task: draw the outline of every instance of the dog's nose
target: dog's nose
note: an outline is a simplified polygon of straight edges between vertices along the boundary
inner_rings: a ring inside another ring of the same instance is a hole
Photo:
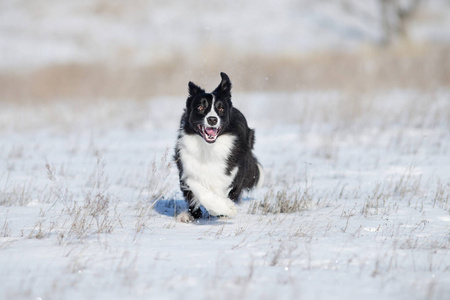
[[[212,126],[216,125],[218,121],[217,117],[208,117],[207,120],[208,124]]]

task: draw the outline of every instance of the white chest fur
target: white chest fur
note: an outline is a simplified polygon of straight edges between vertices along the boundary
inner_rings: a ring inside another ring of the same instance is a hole
[[[231,189],[231,185],[237,173],[238,169],[236,168],[232,170],[231,174],[226,175],[227,164],[227,160],[232,150],[235,138],[233,135],[221,135],[213,144],[208,144],[199,135],[182,135],[178,141],[179,154],[183,165],[183,171],[182,178],[195,195],[196,206],[203,205],[211,215],[221,215],[232,216],[236,214],[236,209],[233,201],[228,198],[228,194]]]

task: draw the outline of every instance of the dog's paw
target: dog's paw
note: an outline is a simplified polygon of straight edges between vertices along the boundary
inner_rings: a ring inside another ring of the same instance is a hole
[[[191,213],[190,213],[186,211],[184,212],[182,212],[176,216],[176,220],[179,222],[186,223],[192,223],[194,220],[194,218]]]
[[[237,214],[237,210],[235,205],[231,200],[227,199],[229,201],[224,202],[223,205],[219,206],[211,207],[208,210],[209,214],[213,216],[220,217],[224,217],[228,218],[233,217]]]

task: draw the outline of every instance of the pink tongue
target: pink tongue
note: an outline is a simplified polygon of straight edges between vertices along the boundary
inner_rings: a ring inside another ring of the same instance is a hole
[[[217,129],[215,128],[206,128],[205,130],[208,135],[211,136],[215,136],[217,133]]]

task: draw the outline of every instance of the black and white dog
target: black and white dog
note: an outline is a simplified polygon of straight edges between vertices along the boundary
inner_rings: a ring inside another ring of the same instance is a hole
[[[202,217],[201,204],[213,216],[225,216],[230,217],[236,214],[236,208],[234,203],[240,200],[241,193],[245,190],[249,190],[262,183],[262,167],[252,153],[255,138],[253,129],[248,127],[245,117],[239,110],[232,106],[231,95],[231,83],[229,77],[224,73],[220,73],[222,79],[219,85],[213,92],[209,93],[193,83],[189,82],[189,95],[186,102],[186,107],[182,116],[174,157],[179,171],[180,187],[189,207],[189,212],[180,217],[180,221],[189,222]]]

